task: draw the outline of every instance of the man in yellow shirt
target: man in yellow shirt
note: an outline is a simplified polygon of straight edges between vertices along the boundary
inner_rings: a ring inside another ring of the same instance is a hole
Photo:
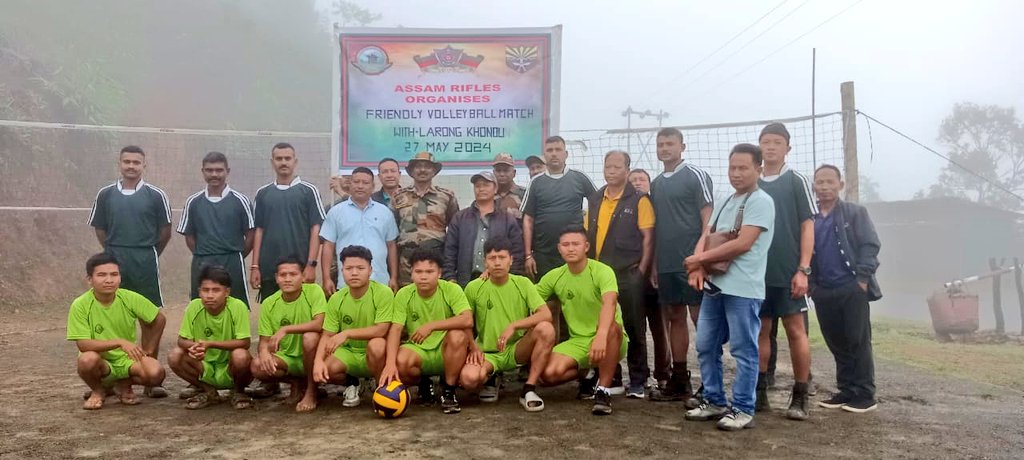
[[[604,162],[604,174],[606,185],[587,198],[589,207],[587,220],[588,236],[590,247],[588,257],[607,264],[614,269],[619,291],[618,301],[621,308],[625,330],[630,339],[627,355],[629,382],[628,397],[643,399],[645,395],[644,386],[650,372],[647,360],[646,339],[646,310],[644,301],[645,281],[649,275],[653,260],[655,218],[652,205],[646,193],[638,191],[628,182],[630,158],[627,152],[614,150],[606,154]],[[617,369],[612,388],[613,392],[621,387],[621,370]]]

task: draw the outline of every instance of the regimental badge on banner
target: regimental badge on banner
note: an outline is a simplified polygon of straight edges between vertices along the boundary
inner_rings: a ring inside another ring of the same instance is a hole
[[[506,65],[513,70],[519,73],[525,73],[535,67],[539,61],[538,56],[538,46],[506,46]]]
[[[370,45],[364,47],[357,52],[355,58],[351,61],[353,65],[363,73],[367,75],[377,75],[382,73],[392,66],[387,54],[380,46]]]
[[[451,45],[447,45],[444,49],[434,49],[432,54],[426,55],[417,55],[413,57],[414,60],[423,72],[471,72],[476,70],[484,59],[483,55],[472,56],[465,53],[464,50],[452,48]]]

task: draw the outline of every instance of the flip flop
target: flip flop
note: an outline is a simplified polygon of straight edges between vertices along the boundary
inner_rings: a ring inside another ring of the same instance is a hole
[[[232,391],[230,395],[230,402],[234,409],[238,410],[242,410],[247,409],[252,407],[253,402],[251,398],[247,395],[243,393],[239,393]]]
[[[215,394],[202,392],[190,398],[186,402],[186,409],[195,410],[205,408],[219,401],[219,397]]]
[[[528,412],[538,412],[544,410],[544,402],[535,391],[530,391],[520,398],[520,405]]]

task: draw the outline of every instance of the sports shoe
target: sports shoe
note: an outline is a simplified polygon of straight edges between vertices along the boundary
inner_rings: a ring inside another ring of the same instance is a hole
[[[617,386],[614,385],[608,388],[607,389],[611,396],[621,396],[626,394],[626,389],[624,385],[620,384]]]
[[[268,398],[281,393],[281,388],[278,382],[269,383],[267,382],[257,381],[250,393],[252,397],[259,398]]]
[[[807,398],[808,400],[807,384],[795,383],[792,392],[790,404],[785,416],[791,420],[806,420],[808,417]]]
[[[753,416],[733,408],[728,412],[718,421],[717,426],[718,429],[726,431],[738,431],[747,428],[753,428],[755,425]]]
[[[716,420],[729,413],[729,409],[725,407],[721,407],[704,401],[696,408],[687,411],[684,416],[685,420],[692,421],[705,421]]]
[[[442,393],[440,400],[441,409],[444,414],[456,414],[461,412],[461,407],[457,399],[455,389],[454,387],[449,389],[445,389]]]
[[[615,396],[620,396],[626,394],[626,389],[622,377],[622,367],[619,363],[616,368],[615,373],[612,380],[611,386],[607,388],[610,395]]]
[[[627,392],[626,395],[627,398],[636,399],[645,399],[645,390],[643,384],[635,385],[631,383]]]
[[[699,388],[697,392],[690,398],[685,401],[684,405],[686,409],[693,409],[697,408],[705,401],[703,396],[704,392],[704,388],[703,383]]]
[[[602,387],[598,387],[593,394],[594,405],[592,409],[592,414],[597,415],[609,415],[612,413],[611,400],[611,396],[607,390]]]
[[[850,402],[851,398],[841,393],[835,393],[828,399],[818,402],[818,405],[823,408],[830,409],[840,409],[844,405]]]
[[[500,387],[495,376],[492,375],[484,385],[480,391],[479,398],[482,402],[492,403],[497,401],[499,396]]]
[[[344,388],[343,395],[344,399],[342,403],[343,407],[355,407],[359,405],[361,401],[360,398],[360,389],[359,385],[349,385]]]
[[[591,368],[584,376],[580,378],[578,382],[579,386],[577,395],[577,399],[582,400],[589,400],[594,398],[594,390],[597,383],[597,379],[596,372]]]
[[[437,397],[432,380],[426,376],[422,377],[418,386],[418,401],[420,405],[429,406],[437,402]]]
[[[767,393],[768,385],[766,384],[767,378],[763,381],[758,381],[756,388],[756,393],[755,412],[764,412],[770,410],[771,408]]]
[[[773,372],[766,374],[766,378],[765,381],[768,389],[769,388],[774,388],[775,386],[776,379],[774,378],[776,377],[774,372]]]
[[[864,413],[876,410],[877,408],[877,404],[875,400],[871,399],[872,400],[857,400],[851,401],[841,407],[842,410],[853,413]]]
[[[666,385],[655,390],[653,390],[650,396],[650,400],[659,402],[678,401],[687,401],[692,395],[691,375],[690,371],[686,371],[685,377],[682,377],[677,374],[673,374],[673,377],[668,381]]]
[[[814,382],[813,377],[813,375],[809,373],[807,395],[810,396],[816,396],[817,394],[817,386]]]

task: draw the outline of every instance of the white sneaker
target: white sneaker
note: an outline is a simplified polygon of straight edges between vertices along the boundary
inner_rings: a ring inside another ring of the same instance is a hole
[[[753,416],[733,408],[733,409],[717,422],[717,429],[728,431],[738,431],[747,428],[753,428],[755,425]]]
[[[483,387],[480,392],[479,399],[483,402],[492,403],[497,402],[499,395],[499,388],[496,386],[492,386],[488,385]]]
[[[344,399],[342,403],[343,407],[355,407],[359,405],[361,401],[360,396],[359,389],[359,385],[350,385],[345,387],[345,389],[343,393]]]

